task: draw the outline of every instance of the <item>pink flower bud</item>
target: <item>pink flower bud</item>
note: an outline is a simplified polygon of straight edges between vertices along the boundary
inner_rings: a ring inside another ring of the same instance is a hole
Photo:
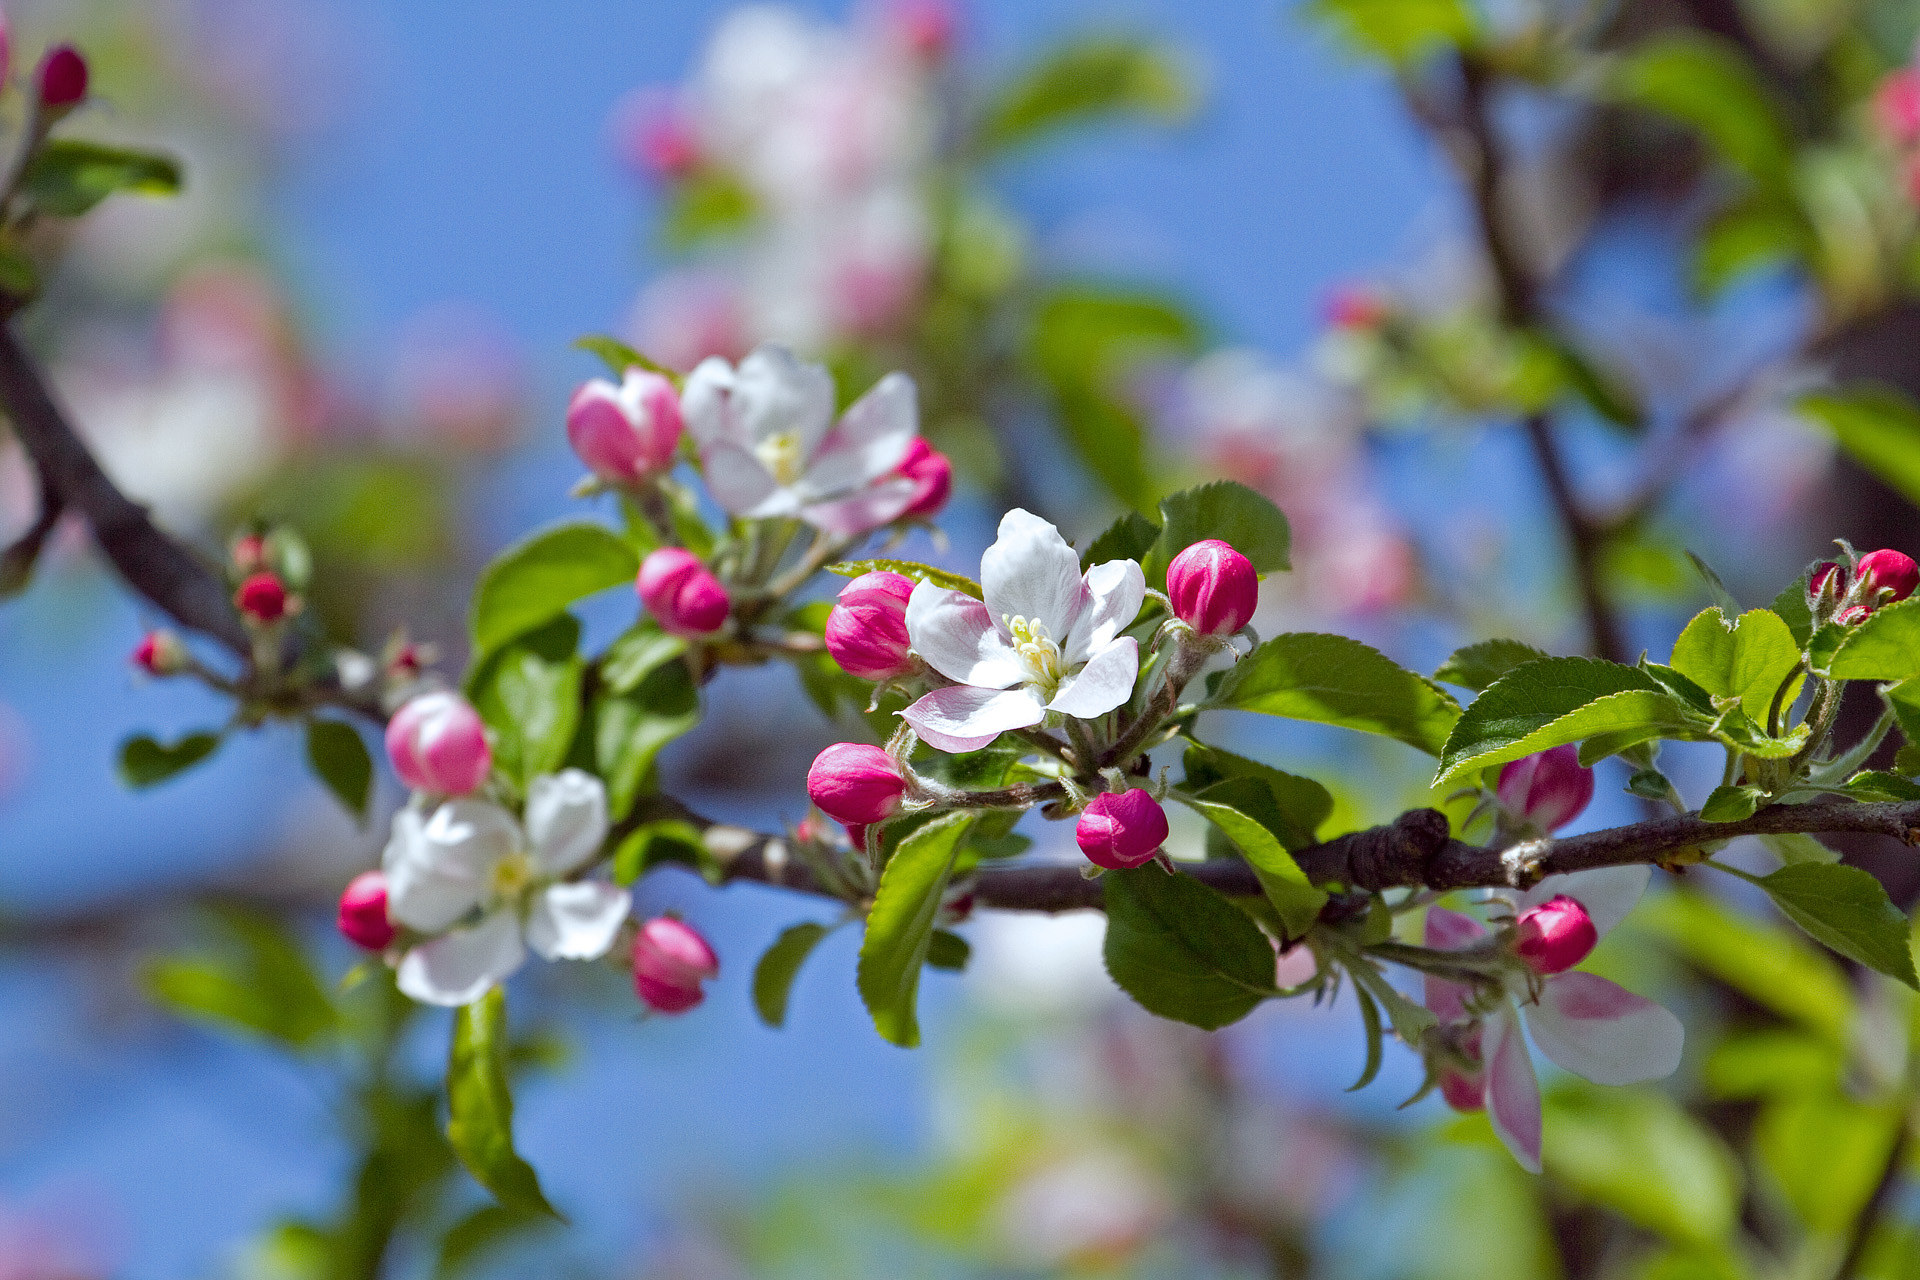
[[[1856,566],[1860,588],[1867,606],[1873,607],[1906,599],[1920,586],[1920,568],[1913,559],[1903,553],[1889,549],[1881,549],[1861,557]]]
[[[673,466],[683,426],[679,401],[671,383],[660,375],[638,368],[629,370],[618,387],[603,379],[589,380],[573,396],[567,412],[567,434],[575,452],[599,478],[615,484],[630,483]]]
[[[908,783],[887,753],[877,746],[839,742],[822,750],[810,768],[806,784],[813,803],[828,815],[844,823],[865,825],[883,821],[898,811]]]
[[[1152,858],[1168,837],[1169,827],[1164,810],[1147,791],[1138,788],[1118,793],[1102,793],[1093,799],[1079,818],[1076,828],[1076,840],[1089,861],[1104,869],[1136,868]]]
[[[1497,787],[1497,799],[1510,816],[1523,821],[1541,833],[1555,831],[1580,815],[1592,798],[1595,786],[1593,770],[1579,765],[1577,748],[1570,743],[1508,763],[1501,771]]]
[[[1439,1084],[1442,1095],[1448,1106],[1459,1112],[1472,1112],[1484,1109],[1484,1076],[1482,1072],[1464,1073],[1452,1067],[1445,1067],[1440,1070]]]
[[[386,730],[386,747],[398,776],[411,789],[442,795],[462,795],[480,788],[491,771],[491,754],[480,715],[465,700],[450,692],[438,691],[410,699],[391,717]]]
[[[869,824],[855,823],[841,823],[843,829],[849,842],[854,850],[864,852],[866,848]]]
[[[247,534],[234,539],[231,550],[232,563],[237,570],[244,574],[250,574],[261,571],[267,567],[265,539],[257,534]]]
[[[942,510],[950,498],[952,487],[952,465],[947,456],[932,448],[923,437],[915,437],[907,455],[897,469],[898,473],[916,484],[913,500],[901,515],[924,520],[931,519]]]
[[[89,74],[86,60],[70,45],[63,44],[49,50],[40,62],[36,77],[37,93],[42,109],[57,111],[69,109],[81,102],[87,95]]]
[[[1889,140],[1901,146],[1910,146],[1920,141],[1920,73],[1912,68],[1901,68],[1886,76],[1876,90],[1872,102],[1872,113],[1876,125]]]
[[[702,982],[718,976],[718,958],[703,936],[685,923],[667,915],[650,920],[641,926],[634,941],[632,955],[635,986],[639,998],[651,1008],[661,1013],[678,1014],[693,1008],[703,1000]]]
[[[1560,973],[1578,964],[1590,954],[1599,939],[1597,930],[1583,904],[1566,895],[1557,895],[1545,903],[1522,912],[1515,923],[1515,951],[1534,973],[1549,975]]]
[[[1324,309],[1326,320],[1333,327],[1344,330],[1368,330],[1379,327],[1389,316],[1390,308],[1386,300],[1376,292],[1366,287],[1349,285],[1335,290],[1327,299]]]
[[[731,604],[727,591],[697,556],[682,548],[661,548],[649,554],[642,564],[635,584],[642,603],[666,632],[687,637],[703,637],[718,631],[727,620]]]
[[[278,621],[288,613],[289,595],[279,577],[270,571],[253,573],[242,582],[234,597],[235,605],[243,615],[259,623],[270,624]]]
[[[166,676],[179,673],[188,667],[188,656],[183,643],[173,632],[163,629],[150,632],[140,641],[132,655],[132,662],[153,676]]]
[[[1222,540],[1209,539],[1190,545],[1172,560],[1167,571],[1167,590],[1175,614],[1202,634],[1228,637],[1247,625],[1258,604],[1258,577],[1249,560]]]
[[[841,591],[824,627],[824,643],[829,653],[846,673],[863,679],[882,680],[905,674],[914,668],[905,621],[906,606],[916,584],[903,574],[876,570],[854,579]]]
[[[1830,579],[1838,577],[1834,589],[1837,596],[1846,594],[1848,579],[1846,569],[1835,562],[1825,561],[1816,564],[1810,574],[1807,590],[1810,602],[1818,601]]]
[[[1836,621],[1843,626],[1853,626],[1865,621],[1872,614],[1872,609],[1866,605],[1854,605],[1841,610],[1836,617]]]
[[[956,20],[952,6],[944,0],[890,0],[884,12],[887,23],[905,48],[921,59],[931,62],[941,60],[949,50],[954,39]]]
[[[392,942],[396,931],[389,918],[387,908],[388,894],[386,878],[380,871],[369,871],[356,876],[347,886],[340,899],[337,918],[338,931],[355,944],[369,951],[381,951]]]

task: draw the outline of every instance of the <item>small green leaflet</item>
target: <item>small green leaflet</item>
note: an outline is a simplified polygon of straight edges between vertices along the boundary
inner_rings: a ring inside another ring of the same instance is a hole
[[[151,998],[182,1016],[247,1030],[301,1050],[325,1042],[338,1027],[339,1016],[319,976],[315,973],[298,943],[279,922],[264,914],[235,907],[209,909],[207,919],[217,932],[220,946],[206,953],[157,959],[146,968],[145,983]]]
[[[871,572],[882,571],[897,573],[914,580],[930,582],[938,587],[960,591],[977,599],[984,598],[979,584],[964,576],[917,562],[880,558],[838,562],[826,566],[826,571],[849,578],[855,578]]]
[[[1783,867],[1765,877],[1742,876],[1764,888],[1780,910],[1815,939],[1848,958],[1920,990],[1911,947],[1911,924],[1892,902],[1878,880],[1862,869],[1830,863],[1802,863]]]
[[[1192,544],[1209,538],[1225,542],[1245,556],[1261,576],[1290,568],[1290,529],[1285,516],[1270,500],[1235,481],[1222,480],[1175,493],[1159,502],[1162,527],[1143,564],[1149,587],[1164,589],[1167,568],[1173,558]]]
[[[146,788],[173,777],[210,756],[220,744],[220,736],[208,730],[190,734],[173,743],[162,743],[147,735],[138,735],[126,740],[121,749],[118,771],[122,782],[133,788]]]
[[[352,725],[340,721],[312,718],[306,724],[306,750],[310,766],[358,823],[365,824],[373,779],[373,762],[359,733]]]
[[[1183,753],[1182,766],[1188,790],[1198,793],[1227,778],[1252,777],[1265,781],[1294,834],[1288,848],[1299,848],[1316,841],[1318,830],[1333,813],[1334,799],[1321,783],[1218,748],[1192,741]],[[1281,827],[1274,827],[1276,834],[1285,834]]]
[[[1311,833],[1299,831],[1283,812],[1268,782],[1256,777],[1240,777],[1218,782],[1196,796],[1174,791],[1169,794],[1199,812],[1224,833],[1244,855],[1281,920],[1289,939],[1301,938],[1311,928],[1328,895],[1311,884],[1292,858],[1289,847],[1303,847],[1311,842]]]
[[[1168,120],[1179,119],[1193,109],[1197,96],[1183,61],[1172,46],[1119,35],[1102,35],[1073,41],[1049,51],[990,96],[975,127],[981,146],[997,150],[1024,143],[1071,124],[1120,115],[1142,115]]]
[[[1766,794],[1763,788],[1749,785],[1723,785],[1713,791],[1702,806],[1699,816],[1705,821],[1715,823],[1741,821],[1751,816],[1765,799]]]
[[[639,558],[632,546],[611,530],[596,524],[575,521],[541,530],[502,553],[484,572],[476,589],[472,607],[471,628],[476,669],[497,648],[559,616],[577,600],[620,585],[632,585],[639,569]]]
[[[471,700],[492,732],[495,766],[524,785],[540,774],[556,772],[567,761],[581,714],[580,699],[585,664],[576,652],[580,625],[564,613],[545,626],[506,645],[474,670]]]
[[[623,377],[627,370],[636,366],[667,378],[678,390],[684,380],[679,373],[651,359],[631,346],[615,338],[601,334],[590,334],[577,339],[573,344],[575,348],[592,354],[600,358],[615,378]]]
[[[507,1069],[508,1033],[504,994],[497,985],[479,1000],[456,1011],[446,1082],[450,1113],[446,1133],[451,1146],[471,1174],[505,1206],[536,1211],[566,1221],[546,1200],[534,1169],[514,1150],[512,1128],[513,1107]]]
[[[115,191],[154,196],[172,196],[181,189],[180,165],[170,157],[77,140],[53,139],[42,144],[23,180],[23,191],[42,211],[59,217],[79,217]]]
[[[1432,682],[1401,667],[1381,653],[1357,641],[1338,635],[1295,633],[1278,636],[1262,644],[1229,669],[1209,704],[1215,708],[1251,711],[1288,718],[1328,723],[1391,737],[1437,755],[1461,713],[1454,699]]]
[[[1152,863],[1139,869],[1106,872],[1102,878],[1108,922],[1103,954],[1112,980],[1151,1013],[1211,1030],[1236,1022],[1275,993],[1276,958],[1273,945],[1248,916],[1215,891],[1186,874],[1170,874]]]
[[[650,619],[645,619],[614,641],[601,659],[600,672],[602,685],[613,694],[628,694],[658,668],[684,654],[688,644],[684,638],[663,633]]]
[[[1720,607],[1712,607],[1695,616],[1675,642],[1672,666],[1713,697],[1738,697],[1746,714],[1756,726],[1766,727],[1777,693],[1782,710],[1791,706],[1801,683],[1795,676],[1801,664],[1800,646],[1794,641],[1789,625],[1771,610],[1757,609],[1744,613],[1731,625]]]
[[[699,694],[686,664],[671,660],[660,664],[630,692],[599,697],[593,705],[593,734],[596,763],[608,786],[609,812],[614,821],[624,820],[647,784],[657,755],[666,745],[692,729],[700,719]]]
[[[1697,130],[1725,162],[1770,191],[1786,192],[1792,180],[1793,134],[1770,90],[1740,50],[1729,42],[1697,32],[1654,36],[1622,56],[1612,71],[1610,89],[1617,100],[1666,115]]]
[[[831,927],[815,922],[806,922],[786,928],[763,954],[755,968],[752,987],[754,1005],[762,1021],[777,1029],[784,1024],[791,987],[800,967],[821,939],[831,932]]]
[[[1491,639],[1458,649],[1435,672],[1433,678],[1437,681],[1467,688],[1476,692],[1482,691],[1513,669],[1525,663],[1550,656],[1545,652],[1525,643],[1509,639]]]
[[[1835,679],[1901,681],[1920,674],[1920,596],[1879,608],[1847,632],[1827,662],[1827,672]]]
[[[922,827],[902,841],[886,865],[868,920],[858,964],[858,988],[880,1035],[894,1045],[916,1047],[920,1038],[916,1015],[917,989],[942,898],[961,840],[972,820],[969,814],[949,814]]]

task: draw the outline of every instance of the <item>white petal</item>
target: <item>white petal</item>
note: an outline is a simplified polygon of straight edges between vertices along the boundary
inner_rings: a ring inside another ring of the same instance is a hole
[[[826,502],[803,502],[797,514],[808,523],[835,537],[854,537],[889,523],[899,517],[912,503],[917,488],[915,480],[895,476],[870,486],[849,496]]]
[[[1078,557],[1053,525],[1019,508],[1009,511],[1000,523],[996,542],[982,555],[982,584],[987,610],[996,621],[1004,617],[1020,617],[1041,622],[1056,645],[1066,642],[1088,601],[1088,592],[1080,571]]]
[[[1643,895],[1651,874],[1651,866],[1640,864],[1570,873],[1546,877],[1532,888],[1516,896],[1517,913],[1561,895],[1572,897],[1585,908],[1599,935],[1604,936],[1623,920]]]
[[[731,443],[722,443],[704,450],[702,454],[702,472],[709,490],[718,505],[731,514],[766,519],[757,509],[784,495],[774,477],[755,454],[745,447]],[[792,496],[785,496],[787,503],[794,503]]]
[[[1571,970],[1545,980],[1538,1003],[1526,1009],[1527,1024],[1537,1046],[1552,1062],[1599,1085],[1622,1085],[1663,1078],[1678,1068],[1685,1032],[1678,1018],[1665,1008],[1596,975]]]
[[[1486,1016],[1481,1041],[1485,1082],[1483,1098],[1496,1134],[1526,1171],[1539,1174],[1542,1124],[1540,1094],[1526,1045],[1510,1003],[1504,1003]]]
[[[900,713],[922,739],[939,750],[957,753],[983,748],[1004,731],[1038,724],[1045,718],[1045,709],[1038,695],[1026,686],[1003,691],[957,686],[932,691]]]
[[[1090,605],[1081,615],[1069,637],[1062,645],[1066,661],[1071,665],[1084,661],[1087,654],[1102,648],[1135,620],[1144,601],[1145,581],[1141,565],[1131,560],[1106,562],[1089,569],[1083,579],[1090,597]]]
[[[632,905],[629,890],[600,880],[555,884],[533,898],[527,922],[526,939],[529,946],[544,959],[597,959],[609,950]]]
[[[915,384],[904,373],[890,373],[847,409],[810,460],[800,487],[803,493],[825,498],[848,493],[872,484],[897,469],[906,456],[919,430]]]
[[[1125,703],[1131,697],[1138,670],[1137,644],[1131,636],[1111,642],[1094,655],[1079,672],[1063,680],[1049,706],[1051,710],[1083,719],[1099,716]]]
[[[962,592],[920,581],[909,596],[905,619],[911,648],[941,674],[960,683],[987,689],[1003,689],[1025,679],[1025,667],[999,632],[985,605]]]
[[[509,813],[486,801],[463,799],[444,802],[423,820],[411,807],[396,814],[393,833],[382,859],[388,878],[388,909],[393,918],[423,933],[444,930],[484,899],[494,865],[517,850],[521,834]]]
[[[526,828],[534,862],[547,875],[564,875],[591,861],[598,852],[608,833],[607,799],[604,784],[595,776],[571,767],[557,774],[535,777],[529,787],[525,815]]]
[[[800,360],[791,350],[774,344],[763,344],[742,361],[735,373],[731,411],[745,440],[757,444],[777,435],[792,433],[798,438],[800,457],[807,457],[817,449],[832,420],[834,393],[833,379],[824,365]]]
[[[685,381],[681,397],[682,417],[688,433],[704,451],[723,444],[730,444],[744,448],[752,443],[741,430],[732,409],[731,401],[736,379],[732,365],[718,357],[708,357],[700,362]]]
[[[518,923],[511,911],[501,910],[488,915],[472,928],[454,930],[439,938],[414,946],[402,959],[396,978],[399,989],[416,1001],[452,1007],[469,1004],[517,970],[526,958]]]

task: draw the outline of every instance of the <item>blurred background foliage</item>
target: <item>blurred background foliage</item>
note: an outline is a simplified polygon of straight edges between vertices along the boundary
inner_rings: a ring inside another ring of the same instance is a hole
[[[1033,506],[1081,538],[1193,481],[1226,475],[1267,492],[1293,521],[1295,570],[1268,583],[1259,629],[1342,628],[1428,670],[1456,644],[1499,634],[1566,652],[1660,655],[1705,593],[1685,554],[1700,553],[1743,600],[1767,600],[1833,537],[1914,550],[1920,497],[1920,11],[1905,0],[1331,0],[1260,7],[1253,29],[1377,94],[1420,158],[1429,210],[1402,244],[1363,244],[1299,350],[1261,350],[1121,228],[1075,225],[1046,189],[1082,155],[1107,156],[1111,202],[1128,205],[1133,142],[1187,137],[1247,100],[1201,47],[1158,30],[1159,13],[1011,28],[999,11],[906,0],[851,10],[715,6],[638,18],[672,35],[660,82],[592,101],[639,228],[626,318],[568,304],[571,330],[608,329],[674,367],[779,339],[833,362],[849,398],[892,367],[916,376],[927,431],[962,469],[948,555],[967,564],[1006,505]],[[206,708],[77,674],[110,660],[87,632],[138,635],[79,537],[65,536],[38,592],[1,617],[0,744],[0,852],[65,851],[89,832],[133,868],[85,862],[52,889],[8,885],[4,997],[24,1031],[3,1057],[17,1139],[0,1141],[0,1277],[752,1276],[1693,1277],[1920,1277],[1920,1002],[1809,947],[1753,901],[1673,877],[1594,964],[1683,1013],[1688,1060],[1665,1088],[1601,1091],[1550,1081],[1544,1177],[1521,1174],[1477,1117],[1390,1105],[1419,1083],[1403,1060],[1364,1096],[1340,1092],[1362,1064],[1354,1010],[1276,1007],[1213,1037],[1155,1021],[1116,997],[1098,965],[1098,920],[976,919],[966,978],[930,990],[929,1044],[911,1064],[878,1049],[849,995],[842,935],[802,970],[785,1032],[755,1027],[746,983],[757,951],[815,905],[743,888],[710,905],[694,877],[661,871],[642,897],[715,918],[729,977],[689,1020],[638,1025],[615,973],[523,977],[551,1021],[517,1027],[506,1056],[528,1099],[524,1139],[571,1227],[495,1209],[451,1159],[437,1111],[437,1025],[325,935],[321,907],[380,840],[287,781],[286,744],[260,743],[177,803],[225,815],[218,830],[153,796],[112,803],[55,774],[77,707],[175,721]],[[267,1],[13,3],[16,71],[54,38],[86,48],[99,86],[89,134],[178,153],[189,178],[180,201],[117,200],[36,255],[51,266],[29,332],[108,469],[208,551],[249,520],[287,521],[314,547],[313,600],[332,639],[378,655],[403,626],[457,667],[466,587],[488,551],[550,511],[570,478],[555,443],[566,384],[590,372],[466,305],[429,306],[362,349],[281,203],[293,168],[356,90],[356,7],[325,20]],[[799,773],[833,728],[791,688],[747,673],[709,691],[706,723],[661,758],[666,788],[745,821],[796,817]],[[1429,801],[1417,763],[1393,746],[1231,725],[1240,748],[1326,779],[1338,801],[1329,834]],[[1291,176],[1243,164],[1176,191],[1170,208],[1215,206]],[[1920,876],[1905,850],[1834,839],[1911,908]],[[0,442],[0,535],[31,520],[34,496],[16,450]],[[169,1102],[199,1089],[251,1139],[208,1139]],[[78,1092],[124,1088],[148,1101],[90,1127]],[[1709,787],[1715,762],[1680,760],[1675,775]],[[1357,200],[1375,175],[1356,162],[1341,174]],[[1590,823],[1636,816],[1619,794]],[[476,245],[468,272],[506,270]],[[518,132],[495,147],[559,147]]]

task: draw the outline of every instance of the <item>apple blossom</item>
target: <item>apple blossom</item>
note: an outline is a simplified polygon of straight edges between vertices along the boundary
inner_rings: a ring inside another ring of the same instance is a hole
[[[36,92],[42,108],[51,111],[65,111],[79,104],[87,96],[89,72],[85,58],[70,45],[62,44],[49,50],[42,59],[36,74]]]
[[[943,751],[964,752],[986,746],[1004,731],[1040,724],[1050,711],[1083,719],[1102,715],[1129,700],[1138,672],[1138,643],[1120,632],[1134,621],[1145,598],[1143,569],[1131,559],[1110,561],[1081,572],[1077,555],[1053,525],[1019,508],[1002,518],[997,539],[982,558],[983,600],[924,581],[917,585],[907,607],[907,627],[915,652],[956,685],[931,691],[900,714],[926,741]]]
[[[1504,765],[1497,786],[1498,801],[1510,817],[1543,834],[1556,830],[1578,817],[1593,797],[1595,785],[1592,769],[1580,766],[1577,747],[1567,743]]]
[[[259,624],[270,624],[280,620],[289,613],[290,596],[280,578],[275,573],[263,571],[252,574],[242,581],[234,596],[235,607],[247,618]]]
[[[881,748],[867,744],[839,743],[822,750],[809,769],[807,780],[808,796],[824,813],[844,823],[863,826],[882,821],[898,812],[908,783],[890,756]]]
[[[914,580],[895,572],[873,571],[853,579],[839,594],[824,626],[824,644],[830,655],[850,675],[869,680],[886,680],[914,670],[905,620],[906,607],[915,585]]]
[[[1169,826],[1164,810],[1147,790],[1134,788],[1123,792],[1106,792],[1094,797],[1080,817],[1076,827],[1076,841],[1089,861],[1103,869],[1136,868],[1151,859],[1168,838]]]
[[[648,921],[640,927],[633,945],[632,957],[635,988],[640,999],[657,1012],[678,1014],[697,1006],[705,997],[700,983],[718,976],[718,959],[711,947],[696,930],[672,916],[663,916]]]
[[[356,945],[371,951],[382,951],[394,938],[396,931],[388,915],[388,891],[386,876],[381,871],[366,871],[355,877],[344,889],[338,905],[337,926],[341,934]]]
[[[388,754],[401,781],[413,790],[440,795],[463,795],[478,789],[490,775],[492,759],[484,724],[477,711],[459,695],[444,690],[415,696],[400,707],[388,722],[384,739]]]
[[[1875,122],[1888,139],[1901,146],[1910,146],[1920,141],[1920,72],[1910,67],[1903,67],[1887,75],[1876,89],[1871,103]]]
[[[421,933],[439,935],[409,948],[399,965],[397,980],[402,992],[424,1003],[453,1006],[472,1002],[521,967],[529,947],[545,959],[595,959],[609,951],[631,905],[627,890],[606,882],[566,879],[595,860],[608,831],[606,791],[601,780],[575,768],[538,776],[529,784],[523,822],[496,804],[476,799],[451,799],[424,811],[416,803],[397,812],[383,858],[391,918]],[[478,919],[462,924],[477,909]]]
[[[698,446],[708,487],[723,510],[748,519],[797,517],[839,538],[861,534],[900,517],[919,496],[919,482],[898,472],[918,434],[915,386],[904,374],[890,373],[833,421],[833,380],[824,366],[800,360],[782,346],[761,345],[735,368],[716,356],[701,362],[687,379],[681,403],[687,429]]]
[[[916,437],[896,472],[914,483],[913,497],[902,515],[929,521],[944,508],[951,495],[952,487],[952,465],[946,455],[932,448],[923,437]]]
[[[704,637],[720,630],[727,620],[732,603],[725,588],[698,557],[683,548],[672,547],[653,550],[642,563],[635,586],[644,606],[667,633],[688,637]]]
[[[569,442],[576,453],[599,478],[613,484],[632,484],[649,475],[673,468],[682,428],[680,404],[672,383],[662,376],[641,368],[629,369],[618,386],[604,379],[591,379],[576,390],[568,406],[566,425]]]
[[[1207,539],[1190,545],[1173,558],[1167,569],[1167,587],[1174,614],[1201,634],[1218,637],[1234,635],[1248,624],[1258,604],[1259,579],[1250,561],[1226,542],[1216,539]]]

